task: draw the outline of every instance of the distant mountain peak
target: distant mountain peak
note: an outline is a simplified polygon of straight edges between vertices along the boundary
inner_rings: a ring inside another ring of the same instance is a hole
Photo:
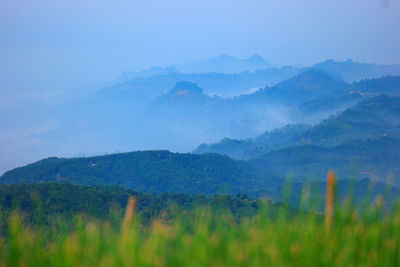
[[[188,81],[181,81],[176,83],[174,87],[170,89],[167,93],[158,98],[158,102],[163,104],[174,103],[182,103],[180,104],[188,103],[192,104],[198,102],[202,102],[207,100],[208,96],[204,94],[202,89],[195,83]]]
[[[312,78],[322,78],[330,80],[337,80],[327,73],[325,71],[317,69],[308,69],[293,78],[291,79],[299,78],[297,79]]]
[[[203,93],[203,90],[195,83],[188,81],[179,81],[181,82],[177,82],[173,88],[169,91],[177,95],[184,91],[186,92],[190,92]]]
[[[302,84],[306,86],[321,86],[325,88],[325,87],[329,86],[329,87],[333,86],[334,87],[339,85],[344,86],[345,83],[339,80],[334,78],[330,75],[323,71],[318,69],[307,69],[307,70],[292,78],[285,81],[280,84],[278,84],[279,87],[284,86],[298,86]]]
[[[185,73],[205,73],[209,72],[230,73],[237,73],[249,71],[253,71],[270,68],[273,66],[259,55],[254,54],[247,58],[239,58],[232,56],[228,54],[222,54],[222,55],[214,57],[204,60],[190,63],[183,65],[177,67],[178,70]]]
[[[254,93],[250,97],[254,99],[265,99],[269,101],[282,104],[283,103],[291,105],[304,101],[309,101],[330,96],[343,94],[348,85],[345,83],[332,77],[323,71],[314,69],[308,69],[303,72],[272,87],[267,87]]]
[[[146,70],[141,71],[137,72],[123,72],[120,76],[116,81],[119,83],[127,82],[128,81],[138,77],[145,78],[146,78],[158,75],[169,75],[178,72],[174,66],[163,67],[153,66]]]
[[[228,54],[224,53],[224,54],[219,55],[221,56],[214,57],[214,59],[234,59],[236,58]]]
[[[265,59],[258,54],[256,53],[255,53],[249,57],[248,60],[249,61],[253,62],[262,63],[269,64]]]
[[[324,71],[328,73],[332,76],[343,80],[347,82],[352,82],[359,81],[365,79],[379,78],[385,75],[400,75],[400,65],[381,65],[365,63],[358,62],[351,59],[348,59],[344,61],[338,61],[330,59],[323,62],[315,64],[311,68],[315,69],[319,69]]]

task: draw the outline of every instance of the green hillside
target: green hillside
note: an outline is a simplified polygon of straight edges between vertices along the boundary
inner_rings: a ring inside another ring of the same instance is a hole
[[[290,202],[294,206],[298,205],[304,182],[311,181],[316,181],[314,193],[322,199],[325,192],[324,180],[327,171],[333,168],[339,175],[339,184],[342,189],[341,197],[345,197],[349,179],[376,181],[374,195],[383,194],[385,190],[388,176],[398,178],[400,162],[400,144],[399,139],[385,137],[380,139],[354,142],[330,148],[308,145],[289,148],[273,151],[251,161],[237,161],[218,154],[210,154],[198,155],[173,153],[166,151],[150,151],[127,153],[93,157],[68,159],[50,158],[7,172],[0,178],[0,182],[5,184],[60,182],[84,185],[116,185],[146,193],[166,193],[203,194],[207,195],[220,194],[236,195],[238,193],[245,194],[253,198],[264,198],[280,201]],[[369,190],[369,182],[356,182],[359,189],[356,196],[362,199]],[[291,196],[285,200],[285,188],[291,180],[290,187]],[[400,185],[397,179],[391,180],[396,186]],[[398,193],[396,187],[394,194]]]
[[[196,155],[190,154],[172,153],[168,151],[143,151],[83,158],[74,158],[70,159],[60,158],[48,158],[29,165],[6,172],[0,179],[1,183],[7,184],[53,182],[67,182],[75,184],[98,185],[117,185],[143,192],[152,193],[158,193],[171,192],[191,194],[210,194],[227,193],[235,194],[245,191],[250,187],[255,187],[257,182],[246,164],[218,154]]]

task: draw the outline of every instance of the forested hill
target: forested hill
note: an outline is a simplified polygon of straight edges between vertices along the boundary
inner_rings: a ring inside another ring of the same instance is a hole
[[[369,79],[378,78],[382,76],[389,75],[400,75],[400,65],[382,65],[370,64],[358,62],[349,59],[346,61],[341,61],[327,60],[323,62],[315,64],[311,67],[314,69],[321,70],[328,73],[333,77],[343,80],[347,82],[351,82],[358,81],[364,79]]]
[[[284,81],[272,87],[267,87],[258,91],[251,95],[246,97],[254,101],[261,99],[265,99],[269,102],[276,102],[282,104],[291,104],[289,105],[297,104],[319,98],[341,94],[346,92],[348,84],[339,80],[333,78],[326,73],[322,71],[310,69],[294,77]]]
[[[383,194],[388,180],[396,186],[400,186],[400,182],[397,178],[400,174],[399,163],[400,143],[399,139],[388,137],[383,137],[377,140],[370,140],[353,142],[330,148],[308,145],[273,151],[251,161],[237,161],[218,154],[207,154],[201,155],[173,153],[166,151],[148,151],[116,154],[103,156],[67,159],[57,158],[50,158],[9,171],[0,178],[0,183],[7,184],[56,182],[86,185],[117,185],[146,193],[167,193],[203,194],[207,195],[244,193],[254,198],[263,197],[281,202],[288,176],[293,182],[291,191],[293,198],[290,203],[298,204],[304,182],[312,180],[317,184],[317,195],[324,195],[324,182],[327,170],[334,169],[339,175],[341,188],[346,188],[345,184],[351,179],[360,181],[366,178],[377,183],[374,195]],[[358,198],[364,198],[369,189],[368,183],[357,183],[358,193]]]
[[[229,193],[233,194],[245,192],[250,188],[256,187],[256,181],[248,166],[243,162],[233,160],[225,156],[217,154],[211,154],[201,155],[174,153],[167,151],[143,151],[83,158],[74,158],[70,159],[60,158],[48,158],[29,165],[6,172],[0,179],[0,183],[13,184],[21,183],[59,182],[67,182],[76,184],[97,185],[119,185],[127,188],[131,188],[142,192],[155,193],[171,192],[193,194],[199,193],[208,195],[222,193]]]
[[[327,169],[334,169],[341,179],[361,179],[366,178],[384,183],[388,182],[400,187],[400,139],[392,137],[382,137],[375,140],[355,141],[348,142],[334,147],[326,147],[311,145],[296,146],[272,151],[249,161],[249,163],[263,173],[267,172],[276,176],[281,177],[289,173],[293,175],[295,179],[299,181],[310,180],[323,180]]]

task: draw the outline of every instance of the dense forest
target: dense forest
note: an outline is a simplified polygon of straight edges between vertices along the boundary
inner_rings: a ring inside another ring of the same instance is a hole
[[[225,156],[217,154],[198,155],[177,153],[172,153],[168,151],[143,151],[137,152],[115,154],[102,156],[66,159],[62,158],[49,158],[5,173],[0,179],[0,183],[15,184],[23,182],[28,183],[50,182],[54,181],[61,182],[68,182],[76,184],[97,185],[118,185],[136,190],[141,192],[154,193],[174,192],[179,193],[194,194],[198,193],[210,195],[215,194],[234,194],[246,192],[249,186],[254,188],[256,182],[250,168],[243,162],[233,160]]]
[[[262,200],[250,199],[246,194],[239,194],[235,196],[225,195],[204,196],[199,194],[191,195],[168,193],[158,195],[141,193],[116,186],[82,186],[65,183],[44,183],[36,184],[0,185],[0,228],[4,235],[11,215],[16,212],[23,218],[25,224],[50,230],[61,229],[68,230],[75,226],[80,219],[89,222],[99,221],[111,223],[113,227],[119,227],[123,217],[128,198],[133,195],[137,201],[136,209],[138,218],[143,225],[148,225],[156,219],[161,219],[165,222],[181,216],[190,218],[194,213],[204,211],[219,214],[233,215],[238,222],[243,218],[248,218],[258,214],[263,209],[268,208],[271,216],[277,213],[282,208],[291,213],[297,212],[285,205]]]

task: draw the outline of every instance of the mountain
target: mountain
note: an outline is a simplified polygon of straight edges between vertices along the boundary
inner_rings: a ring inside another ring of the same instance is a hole
[[[224,154],[237,159],[247,159],[256,157],[273,150],[287,147],[303,145],[315,145],[327,147],[336,146],[352,140],[358,140],[375,139],[384,136],[392,136],[396,137],[400,136],[400,98],[383,95],[366,99],[352,107],[347,109],[335,116],[333,116],[312,127],[300,124],[298,125],[291,125],[265,133],[254,139],[240,140],[223,139],[221,142],[209,145],[202,144],[193,152],[198,153],[209,153],[211,152]]]
[[[215,96],[206,95],[202,89],[196,84],[188,81],[178,83],[167,92],[159,97],[150,105],[146,109],[145,113],[161,123],[169,122],[177,128],[181,128],[182,124],[186,126],[182,131],[194,130],[202,136],[209,136],[215,140],[221,136],[246,138],[257,136],[265,130],[284,126],[288,123],[313,123],[330,114],[344,108],[360,100],[360,96],[356,94],[350,98],[342,98],[346,101],[336,101],[338,105],[333,105],[327,111],[327,107],[316,106],[310,111],[303,112],[301,108],[304,100],[311,99],[317,101],[323,97],[328,98],[333,97],[337,94],[343,95],[346,91],[348,84],[333,79],[323,72],[310,70],[286,81],[251,94],[228,99]],[[319,117],[315,118],[316,113]]]
[[[73,158],[69,159],[59,158],[48,158],[29,165],[6,172],[0,179],[0,183],[15,184],[26,182],[32,183],[53,182],[66,182],[84,185],[118,185],[142,192],[153,193],[171,192],[193,194],[206,194],[229,193],[234,194],[247,191],[249,187],[255,187],[256,181],[245,164],[217,154],[197,155],[173,153],[166,151],[144,151],[83,158]]]
[[[122,73],[118,79],[115,81],[118,83],[124,83],[136,78],[146,78],[163,75],[173,75],[178,73],[178,72],[175,67],[159,67],[155,66],[145,70],[137,72],[126,72]]]
[[[354,83],[350,86],[351,93],[355,94],[368,95],[387,94],[389,95],[400,96],[400,76],[382,76],[384,77],[374,79],[362,80],[360,82]]]
[[[224,98],[206,95],[202,89],[197,84],[185,81],[178,83],[167,92],[159,97],[145,109],[144,113],[160,126],[167,122],[170,128],[177,129],[180,134],[185,133],[181,140],[190,136],[197,136],[200,144],[202,139],[212,139],[217,140],[225,136],[239,136],[243,138],[254,136],[262,132],[266,128],[283,126],[282,120],[290,120],[288,110],[284,107],[281,116],[275,116],[279,110],[279,107],[268,106],[268,103],[261,101],[257,103],[251,103],[244,101],[240,98]],[[284,115],[288,117],[283,119]]]
[[[277,67],[270,64],[257,54],[255,54],[246,59],[239,59],[225,54],[218,57],[179,66],[159,67],[152,67],[146,70],[137,72],[124,72],[113,84],[122,84],[126,83],[148,85],[159,83],[160,86],[164,80],[164,88],[169,88],[175,83],[181,80],[187,80],[197,83],[201,87],[212,90],[212,93],[221,93],[231,87],[232,93],[238,94],[240,91],[234,89],[239,82],[243,88],[246,84],[243,79],[247,80],[247,89],[253,88],[254,81],[258,81],[256,86],[261,87],[266,85],[264,84],[272,85],[287,79],[307,70],[314,70],[321,71],[336,79],[350,83],[359,81],[365,79],[376,79],[385,76],[396,76],[400,75],[400,65],[381,65],[355,62],[351,60],[341,61],[327,60],[309,67],[301,67],[289,66]],[[261,84],[259,81],[261,77],[265,77]]]
[[[184,73],[208,73],[212,72],[221,73],[238,73],[248,71],[255,71],[269,68],[274,67],[270,63],[266,61],[260,56],[256,54],[251,56],[246,59],[241,59],[225,54],[220,56],[201,61],[194,62],[182,65],[177,67],[178,70]]]
[[[312,114],[316,112],[321,115],[325,110],[328,113],[332,114],[332,106],[337,110],[342,110],[355,104],[364,99],[384,94],[391,96],[400,96],[400,76],[384,76],[379,78],[373,79],[363,80],[347,85],[344,93],[319,98],[306,101],[300,104],[299,107],[300,114]]]
[[[136,73],[126,73],[115,82],[113,88],[123,88],[126,90],[133,91],[153,97],[160,95],[180,81],[190,81],[195,83],[206,90],[205,93],[210,94],[216,94],[220,96],[229,97],[245,93],[249,93],[266,85],[272,85],[299,74],[302,70],[298,68],[292,67],[271,68],[267,69],[251,71],[246,71],[238,73],[219,73],[215,72],[209,73],[195,73],[189,74],[180,72],[174,68],[162,68],[154,67],[147,71]]]
[[[102,91],[108,90],[117,91],[121,90],[130,92],[130,94],[135,93],[135,97],[146,101],[150,100],[164,92],[169,88],[173,87],[177,82],[184,81],[190,81],[195,83],[205,90],[205,94],[216,94],[221,96],[228,97],[246,93],[250,93],[257,89],[275,85],[281,82],[294,77],[299,74],[305,72],[303,76],[303,81],[292,81],[285,85],[280,85],[292,88],[298,88],[302,84],[311,89],[312,86],[319,87],[325,82],[334,82],[328,79],[334,79],[337,83],[342,80],[349,82],[358,81],[364,79],[377,79],[377,82],[382,82],[381,76],[396,75],[400,75],[400,66],[396,65],[390,66],[379,65],[360,63],[356,63],[352,61],[345,62],[327,61],[308,68],[299,68],[288,66],[279,68],[275,67],[256,69],[252,70],[248,69],[238,72],[229,73],[215,71],[213,72],[208,71],[197,73],[186,73],[181,71],[176,67],[153,67],[148,70],[140,72],[126,72],[115,82],[106,86]],[[344,73],[358,72],[357,71],[359,65],[364,67],[359,71],[362,78],[358,79],[344,79],[337,74],[339,70]],[[373,74],[369,75],[370,72],[363,71],[366,67],[378,69],[380,71],[372,71]],[[229,56],[221,56],[220,58],[230,61],[236,60]],[[253,56],[251,61],[258,62],[262,62],[257,56]],[[378,88],[380,84],[374,84],[367,82],[373,88]],[[315,80],[313,85],[310,84],[310,80]],[[324,74],[330,77],[323,77]],[[353,91],[357,91],[356,87]],[[298,82],[301,84],[294,84]],[[393,81],[387,81],[393,83]]]
[[[186,81],[182,81],[175,84],[175,86],[166,93],[161,96],[157,98],[156,102],[161,106],[166,105],[189,105],[204,104],[211,99],[203,91],[196,83]]]
[[[193,152],[198,154],[211,153],[218,153],[223,154],[235,159],[248,159],[256,157],[272,150],[293,145],[294,142],[300,138],[302,134],[312,128],[310,125],[300,124],[290,124],[288,125],[263,134],[254,139],[240,140],[225,138],[218,143],[210,144],[202,144]]]
[[[287,81],[267,88],[272,91],[282,91],[282,97],[276,96],[275,100],[264,94],[265,89],[250,94],[232,98],[224,98],[210,95],[205,88],[190,81],[177,83],[168,88],[158,89],[152,92],[149,87],[132,88],[129,83],[107,87],[88,98],[45,108],[32,107],[25,112],[10,111],[3,122],[1,128],[17,127],[15,131],[23,131],[23,135],[10,133],[4,140],[13,140],[21,138],[13,143],[23,142],[20,151],[14,151],[13,157],[19,159],[28,154],[32,157],[19,163],[24,164],[31,160],[54,155],[52,151],[57,151],[57,156],[69,156],[103,154],[107,152],[114,152],[154,149],[163,149],[182,152],[192,151],[197,144],[216,142],[225,137],[232,139],[242,139],[253,138],[265,132],[291,124],[316,124],[330,115],[342,110],[359,101],[372,95],[354,92],[356,84],[347,85],[342,94],[336,95],[337,87],[342,88],[343,83],[334,79],[319,71],[309,71]],[[285,92],[291,92],[293,85],[305,96],[293,97]],[[32,125],[33,131],[17,128],[28,117],[30,123],[23,126]],[[381,87],[382,91],[387,87],[395,88],[396,79],[390,80]],[[9,154],[2,157],[9,160]],[[3,145],[10,146],[11,141]]]
[[[260,90],[249,96],[250,99],[265,99],[269,102],[278,102],[282,104],[297,104],[304,101],[308,101],[324,97],[336,95],[344,93],[347,86],[347,84],[339,80],[333,78],[323,71],[315,70],[311,69],[278,84],[272,87],[267,87],[261,90]]]
[[[332,169],[338,174],[339,178],[349,179],[350,178],[358,180],[365,178],[384,183],[388,182],[397,186],[400,186],[400,179],[398,179],[400,172],[400,139],[392,137],[382,137],[377,139],[370,139],[362,141],[350,141],[334,147],[325,147],[314,145],[306,145],[290,147],[269,152],[257,158],[251,160],[248,162],[262,173],[268,172],[271,175],[282,177],[286,175],[291,175],[296,181],[313,180],[323,180],[327,170]]]
[[[328,60],[314,65],[310,68],[323,71],[338,79],[349,82],[359,81],[363,79],[371,79],[378,78],[389,75],[396,76],[400,75],[400,65],[382,65],[363,63],[355,62],[350,59],[346,61],[340,61]]]

